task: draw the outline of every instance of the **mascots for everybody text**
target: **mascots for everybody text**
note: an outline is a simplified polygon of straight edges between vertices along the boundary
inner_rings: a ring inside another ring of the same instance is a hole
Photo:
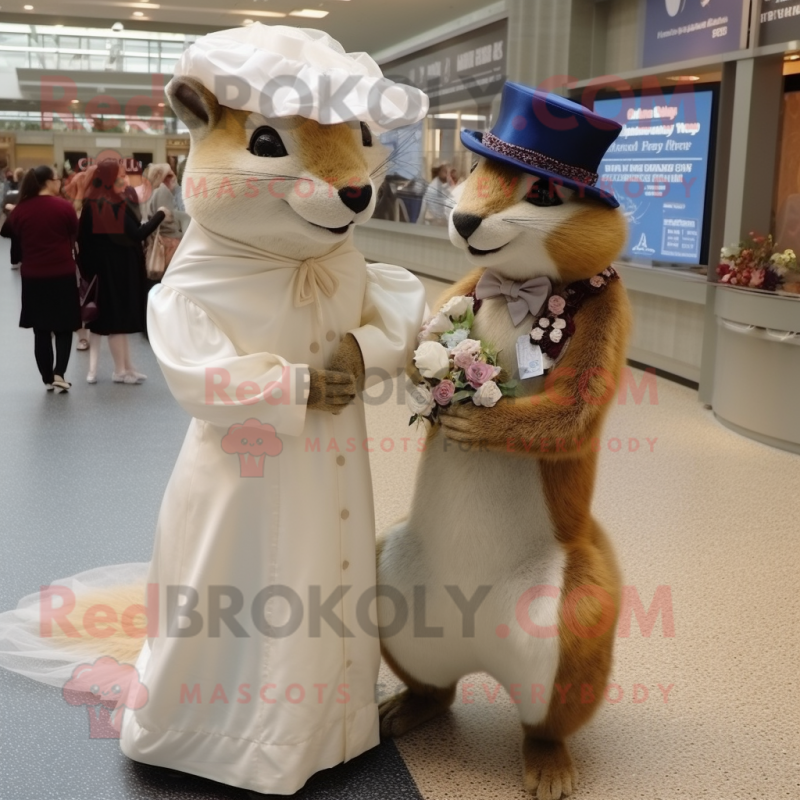
[[[511,83],[505,85],[499,117],[491,132],[463,131],[462,143],[480,157],[450,218],[450,238],[478,268],[448,291],[426,325],[409,371],[418,386],[410,401],[414,418],[428,420],[433,426],[421,461],[409,516],[385,532],[379,542],[378,582],[398,589],[409,608],[418,602],[421,589],[425,592],[426,635],[416,633],[416,624],[397,625],[395,601],[382,597],[378,604],[384,657],[408,689],[381,704],[381,732],[396,736],[446,711],[454,700],[457,681],[471,672],[487,672],[509,691],[523,725],[524,785],[541,800],[553,800],[571,794],[575,775],[565,740],[594,713],[609,674],[621,583],[609,540],[590,513],[597,457],[595,444],[625,358],[630,313],[625,291],[610,265],[626,242],[626,225],[613,196],[597,186],[597,167],[621,126],[564,99]]]

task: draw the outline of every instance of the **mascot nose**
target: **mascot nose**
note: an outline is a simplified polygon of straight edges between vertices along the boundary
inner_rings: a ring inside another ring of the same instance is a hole
[[[482,217],[476,215],[460,213],[454,213],[452,217],[454,226],[459,234],[467,241],[483,222]]]
[[[338,194],[343,203],[350,209],[357,214],[365,210],[369,205],[373,194],[373,190],[371,185],[356,187],[349,187],[339,190]]]

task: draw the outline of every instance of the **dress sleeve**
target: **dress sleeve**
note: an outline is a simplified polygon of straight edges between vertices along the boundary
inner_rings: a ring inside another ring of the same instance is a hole
[[[400,267],[383,264],[371,264],[366,266],[368,275],[360,327],[349,332],[357,339],[364,360],[367,387],[378,384],[388,376],[394,377],[399,371],[403,371],[416,344],[426,304],[425,290],[420,281],[408,271]]]
[[[178,292],[165,285],[156,285],[150,293],[148,305],[148,330],[150,342],[171,392],[182,407],[192,416],[218,426],[227,427],[254,417],[273,426],[278,433],[288,436],[300,436],[305,424],[310,369],[305,364],[291,364],[279,356],[269,353],[240,354],[232,342],[203,309]]]

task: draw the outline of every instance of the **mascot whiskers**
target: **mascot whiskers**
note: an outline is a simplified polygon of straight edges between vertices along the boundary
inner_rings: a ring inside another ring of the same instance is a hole
[[[408,688],[381,704],[381,733],[396,737],[446,711],[454,701],[457,681],[468,673],[487,672],[512,694],[523,727],[524,786],[540,800],[554,800],[572,793],[576,775],[564,740],[590,718],[603,694],[611,664],[614,631],[620,596],[620,577],[608,538],[590,513],[598,454],[592,444],[598,435],[625,358],[630,313],[625,292],[610,264],[625,245],[626,225],[615,198],[596,186],[598,164],[621,128],[564,99],[509,83],[504,89],[501,112],[492,133],[462,132],[463,144],[480,156],[450,219],[450,238],[477,269],[448,291],[421,333],[422,343],[408,371],[419,387],[412,401],[414,415],[435,421],[419,466],[410,514],[379,537],[378,583],[395,589],[395,597],[382,597],[379,606],[383,657]],[[426,637],[396,622],[397,591],[411,609],[424,592]]]

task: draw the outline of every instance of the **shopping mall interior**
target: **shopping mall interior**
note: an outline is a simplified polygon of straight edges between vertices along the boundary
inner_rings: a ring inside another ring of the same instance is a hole
[[[306,800],[548,800],[800,798],[799,640],[800,478],[800,0],[323,0],[150,1],[34,0],[0,5],[0,350],[5,378],[0,394],[0,799],[205,800],[292,796]],[[267,450],[249,449],[267,430]]]

